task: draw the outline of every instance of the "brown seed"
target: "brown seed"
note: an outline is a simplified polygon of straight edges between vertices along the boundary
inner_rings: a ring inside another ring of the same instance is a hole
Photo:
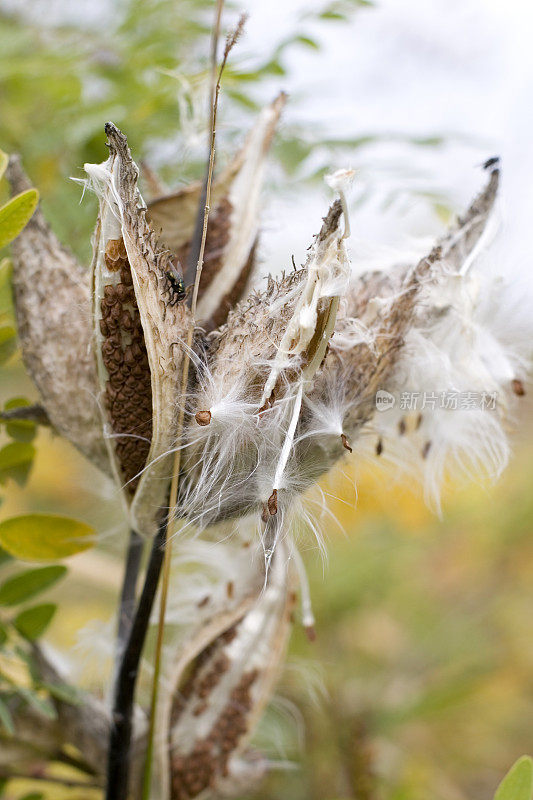
[[[341,435],[341,439],[343,447],[351,453],[353,452],[352,448],[349,443],[347,438],[343,432]]]
[[[382,454],[383,450],[383,442],[381,437],[380,436],[376,445],[376,455],[379,456]]]
[[[202,426],[206,426],[210,424],[211,418],[211,413],[208,409],[204,411],[198,411],[195,415],[195,419],[198,425]]]
[[[314,642],[316,639],[316,631],[314,627],[309,625],[304,628],[307,637],[310,642]]]
[[[267,502],[267,505],[269,513],[272,516],[276,514],[278,509],[277,496],[278,494],[277,489],[274,489],[272,493]]]
[[[431,441],[427,440],[429,441],[426,441],[422,449],[422,450],[421,454],[423,459],[426,459],[429,453],[431,446]]]
[[[120,245],[123,244],[122,239],[108,239],[105,250],[105,254],[109,259],[113,261],[117,261],[120,257]]]
[[[116,294],[120,301],[124,303],[127,298],[128,292],[128,288],[122,283],[121,283],[117,285]]]
[[[398,428],[399,434],[401,436],[405,434],[407,429],[406,419],[402,417],[399,422],[398,424]]]
[[[125,365],[131,365],[135,363],[135,359],[131,346],[126,346],[123,356],[124,360]]]
[[[106,252],[105,257],[105,263],[108,270],[114,272],[114,271],[118,271],[119,268],[120,270],[120,260],[115,260],[111,259],[109,255]]]
[[[514,378],[511,383],[513,392],[518,396],[524,396],[526,392],[523,383],[520,379]]]

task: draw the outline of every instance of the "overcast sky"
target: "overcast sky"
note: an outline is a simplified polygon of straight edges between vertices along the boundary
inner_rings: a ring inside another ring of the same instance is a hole
[[[449,145],[441,148],[415,148],[399,143],[385,143],[358,150],[331,164],[332,168],[349,165],[359,170],[353,198],[371,188],[371,199],[354,212],[352,247],[356,251],[359,238],[398,246],[407,236],[437,234],[440,224],[427,203],[402,197],[402,191],[409,186],[446,195],[458,209],[465,206],[484,180],[478,165],[494,153],[502,156],[504,184],[501,207],[505,227],[500,239],[501,265],[528,278],[532,275],[529,232],[533,218],[533,4],[527,0],[376,0],[375,8],[361,9],[349,24],[323,23],[314,27],[300,21],[303,11],[324,6],[325,0],[236,0],[235,6],[250,13],[239,54],[268,55],[285,34],[311,31],[324,46],[318,54],[298,47],[286,53],[289,75],[265,89],[265,102],[282,87],[292,95],[284,119],[305,122],[311,129],[318,124],[332,136],[356,137],[362,134],[390,132],[418,136],[448,133]],[[262,244],[265,267],[274,271],[290,264],[290,252],[301,260],[331,196],[326,187],[313,192],[296,186],[290,195],[270,199],[266,210]],[[71,16],[91,22],[106,14],[113,14],[115,3],[98,0],[0,0],[3,7],[25,7],[48,22]],[[397,201],[385,209],[383,201],[396,191]]]
[[[449,147],[424,150],[389,144],[355,152],[350,165],[360,169],[360,181],[370,180],[377,194],[374,201],[356,212],[354,219],[354,235],[396,245],[407,234],[423,234],[438,230],[438,224],[421,203],[396,203],[385,213],[379,204],[390,188],[398,188],[404,179],[400,165],[420,185],[445,192],[461,208],[484,181],[477,164],[497,153],[503,157],[504,190],[501,207],[506,226],[500,239],[509,269],[531,274],[529,231],[533,217],[533,45],[533,5],[521,0],[378,0],[376,8],[359,11],[350,25],[321,25],[316,34],[325,47],[319,54],[298,50],[289,55],[290,74],[283,86],[299,101],[289,105],[285,118],[303,120],[312,126],[319,118],[333,135],[347,136],[390,131],[415,135],[452,134]],[[287,219],[293,228],[294,250],[303,253],[329,194],[324,188],[323,197],[308,195],[277,204],[270,203],[263,252],[273,267],[287,245]],[[294,31],[300,11],[310,5],[300,0],[250,0],[242,5],[250,12],[245,46],[254,51],[267,50],[285,31]]]

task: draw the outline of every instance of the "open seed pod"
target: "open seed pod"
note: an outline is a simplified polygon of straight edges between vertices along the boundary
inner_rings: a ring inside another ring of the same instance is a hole
[[[286,435],[293,417],[298,416],[304,386],[309,389],[324,357],[329,339],[333,332],[339,297],[348,280],[348,263],[346,258],[340,221],[342,211],[340,202],[335,202],[326,217],[304,268],[276,282],[270,279],[265,293],[252,295],[230,312],[227,323],[209,337],[207,355],[209,362],[205,369],[198,365],[197,374],[198,390],[193,398],[192,419],[187,432],[188,446],[184,454],[184,465],[188,472],[181,483],[181,514],[199,518],[202,524],[251,510],[266,502],[283,478]]]
[[[446,352],[451,332],[436,338],[435,319],[446,320],[460,339],[461,325],[479,329],[475,307],[462,309],[460,296],[474,292],[480,273],[470,271],[492,211],[497,191],[499,171],[493,164],[487,187],[448,234],[413,266],[401,265],[348,280],[340,221],[341,203],[331,207],[305,267],[275,282],[270,278],[265,291],[252,295],[230,312],[226,325],[209,335],[206,347],[207,367],[198,369],[198,388],[187,433],[189,443],[184,460],[189,470],[182,484],[181,512],[208,524],[222,518],[257,510],[265,521],[314,482],[354,445],[359,434],[371,433],[378,391],[399,391],[408,384],[410,370],[421,371],[413,385],[423,385],[430,349],[440,348],[444,362],[452,366],[441,376],[454,382],[470,380],[472,372],[486,383],[479,388],[490,390],[502,383],[495,373],[496,361],[472,346],[469,351],[473,369],[465,374],[458,347]],[[501,427],[502,418],[485,414],[483,425]],[[422,440],[418,451],[425,468],[431,460]],[[459,449],[451,439],[442,443],[446,457]],[[498,364],[510,359],[503,343],[496,355]],[[510,374],[501,394],[512,391]]]
[[[283,542],[278,549],[266,581],[264,559],[259,552],[252,559],[248,550],[245,571],[232,584],[223,601],[217,601],[215,614],[210,616],[204,605],[200,611],[206,618],[173,654],[175,664],[165,683],[165,701],[161,705],[158,728],[159,760],[157,782],[163,789],[160,796],[166,800],[189,800],[223,794],[234,796],[235,789],[246,777],[248,790],[252,781],[261,777],[267,765],[258,756],[249,758],[245,748],[270,695],[284,656],[291,625],[291,613],[294,602],[294,578]],[[234,549],[243,545],[235,539],[230,543],[216,545],[218,549]]]
[[[99,383],[102,388],[101,405],[106,425],[109,456],[134,528],[141,534],[148,535],[155,532],[159,510],[165,505],[172,468],[172,455],[176,444],[178,412],[182,377],[183,345],[191,322],[189,309],[176,289],[175,266],[170,252],[159,246],[155,235],[147,223],[144,207],[137,188],[138,170],[131,157],[125,136],[110,122],[106,127],[111,157],[102,165],[85,165],[91,184],[99,196],[100,210],[94,241],[93,272],[95,346]]]
[[[254,267],[256,246],[260,228],[260,195],[266,158],[286,97],[282,92],[269,106],[264,108],[243,147],[226,169],[215,180],[213,184],[203,269],[201,278],[196,322],[211,329],[224,323],[230,309],[244,294]],[[153,229],[161,236],[161,240],[176,254],[184,269],[186,284],[193,284],[196,264],[189,264],[191,248],[202,190],[202,182],[196,182],[177,192],[155,199],[148,203],[147,215]]]

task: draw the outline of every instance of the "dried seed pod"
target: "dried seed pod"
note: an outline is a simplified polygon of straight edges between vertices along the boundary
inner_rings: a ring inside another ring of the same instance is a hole
[[[20,343],[25,364],[40,393],[43,405],[54,428],[106,473],[111,474],[111,469],[98,410],[98,382],[92,344],[91,304],[88,279],[72,254],[61,245],[47,224],[39,207],[31,220],[12,245],[14,299]],[[11,157],[7,172],[14,194],[31,186],[17,157]]]
[[[266,765],[256,759],[247,760],[245,748],[268,699],[282,663],[291,626],[291,614],[294,602],[293,577],[284,542],[280,544],[264,587],[264,564],[262,558],[248,561],[248,571],[256,571],[256,591],[239,602],[234,596],[237,587],[226,593],[225,601],[217,602],[217,614],[183,644],[172,674],[165,682],[168,690],[160,711],[158,729],[160,745],[157,781],[161,798],[168,800],[189,800],[227,793],[234,784],[242,780],[244,770],[248,779],[261,777]]]
[[[137,188],[138,170],[131,157],[125,136],[110,122],[106,127],[111,155],[105,164],[84,166],[99,196],[100,212],[94,242],[93,275],[96,352],[100,384],[105,398],[104,417],[110,431],[108,449],[133,527],[143,535],[155,532],[159,510],[166,505],[177,433],[177,406],[181,389],[183,354],[181,343],[185,340],[190,323],[190,313],[185,304],[173,302],[166,275],[172,264],[172,255],[159,247],[156,237],[148,225]],[[119,257],[120,271],[110,267]],[[109,385],[113,390],[113,396],[105,390]]]
[[[498,170],[494,170],[485,189],[457,225],[417,265],[362,275],[347,288],[338,265],[341,258],[340,203],[331,206],[306,268],[291,273],[275,283],[271,278],[264,293],[254,295],[231,311],[225,326],[208,336],[209,380],[198,390],[195,407],[216,410],[203,440],[196,425],[188,431],[190,446],[184,460],[192,471],[184,479],[181,498],[183,515],[196,515],[204,523],[254,510],[269,516],[268,499],[275,488],[279,507],[291,506],[291,499],[327,471],[344,452],[338,441],[343,433],[352,449],[363,427],[371,424],[376,412],[376,393],[381,389],[392,391],[402,384],[399,376],[412,365],[411,348],[404,347],[413,335],[431,341],[434,319],[443,320],[449,309],[435,305],[442,282],[451,281],[453,291],[466,280],[470,262],[485,229],[497,193]],[[330,289],[317,304],[315,291],[321,268],[330,276]],[[234,435],[230,423],[217,430],[217,417],[242,419]],[[378,430],[379,454],[392,452],[383,431]],[[344,292],[343,302],[334,307],[332,300]],[[395,435],[404,428],[395,415]],[[348,344],[338,349],[335,343],[339,338]],[[429,464],[435,447],[422,460]],[[327,350],[334,322],[336,334]],[[415,452],[420,460],[424,439]],[[302,400],[301,412],[296,407],[299,394]],[[425,439],[432,433],[424,428]]]
[[[180,498],[182,513],[191,516],[197,515],[203,524],[209,524],[214,513],[216,519],[247,512],[265,504],[268,515],[275,515],[278,504],[278,490],[284,488],[283,477],[287,463],[284,456],[293,450],[287,435],[297,427],[304,384],[307,390],[311,387],[322,364],[335,323],[340,293],[348,280],[348,267],[340,224],[342,205],[337,200],[326,215],[305,268],[284,278],[278,284],[271,279],[263,295],[254,295],[230,313],[227,324],[209,338],[210,378],[199,391],[196,407],[210,411],[210,425],[204,428],[204,437],[199,433],[197,425],[188,434],[190,444],[184,453],[184,468],[191,471],[183,479]],[[256,469],[259,462],[267,471],[272,464],[269,487],[261,481],[264,473]]]

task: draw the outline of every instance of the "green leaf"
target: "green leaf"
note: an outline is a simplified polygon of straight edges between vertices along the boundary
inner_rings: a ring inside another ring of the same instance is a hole
[[[11,277],[12,272],[11,263],[8,259],[3,259],[0,263],[0,327],[9,326],[14,327],[15,322],[14,317],[12,288]]]
[[[6,642],[8,638],[8,634],[5,627],[1,624],[0,625],[0,647],[1,649]]]
[[[43,793],[39,792],[31,792],[27,794],[26,794],[19,799],[20,800],[44,800],[45,796]]]
[[[43,698],[30,689],[23,687],[17,687],[17,692],[29,705],[49,719],[57,719],[57,713],[55,708],[49,698]]]
[[[22,636],[31,641],[38,639],[44,632],[50,623],[55,613],[57,606],[51,603],[47,603],[34,606],[25,610],[18,615],[14,621],[14,626]]]
[[[1,150],[0,151],[0,181],[3,176],[5,172],[8,162],[8,157],[6,153]]]
[[[39,199],[39,192],[35,189],[29,189],[14,197],[0,209],[0,248],[8,244],[19,235],[30,219],[34,212]]]
[[[9,258],[5,258],[0,261],[0,325],[9,324],[13,327],[14,318],[13,313],[13,301],[11,277],[12,275],[12,264]]]
[[[80,691],[76,688],[66,684],[59,685],[55,684],[43,683],[39,684],[40,688],[46,689],[54,698],[60,701],[65,702],[71,705],[80,705],[83,701]]]
[[[13,735],[15,730],[12,718],[8,708],[4,701],[0,697],[0,722],[10,735]]]
[[[37,427],[35,423],[29,420],[12,420],[5,423],[7,434],[14,439],[21,442],[31,442],[36,435]],[[5,403],[4,410],[6,411],[18,408],[30,406],[31,404],[26,398],[14,398]]]
[[[67,570],[65,566],[61,565],[55,565],[29,570],[8,579],[0,586],[0,605],[9,606],[15,605],[24,602],[50,587],[64,576]]]
[[[15,352],[17,348],[17,344],[16,329],[11,325],[5,325],[0,328],[0,364],[7,362]]]
[[[294,37],[293,42],[301,44],[308,48],[316,51],[320,50],[320,46],[315,40],[308,36],[302,35],[298,35]]]
[[[27,479],[35,454],[35,448],[30,443],[12,442],[0,449],[0,483],[4,483],[8,477],[13,479],[20,485],[24,485]]]
[[[531,800],[533,792],[533,759],[528,756],[521,756],[515,763],[503,779],[498,788],[493,800]]]
[[[30,514],[11,518],[0,522],[0,546],[16,557],[25,560],[36,561],[61,559],[86,550],[92,547],[96,540],[95,532],[93,528],[84,522],[63,516],[42,514]]]

